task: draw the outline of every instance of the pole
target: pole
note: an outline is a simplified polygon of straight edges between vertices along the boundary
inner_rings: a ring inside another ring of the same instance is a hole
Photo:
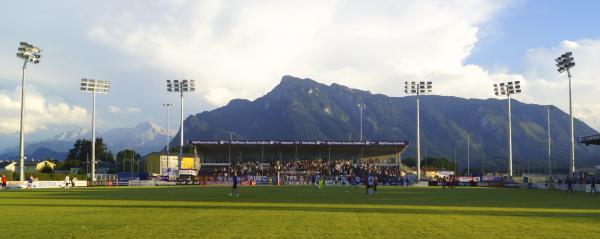
[[[24,168],[24,160],[25,156],[24,147],[24,125],[25,109],[24,111],[25,105],[25,74],[27,62],[27,60],[25,60],[23,64],[22,71],[22,81],[21,108],[20,129],[20,148],[19,152],[20,157],[19,166],[20,175],[19,180],[21,181],[25,181]]]
[[[481,148],[482,156],[481,171],[481,176],[485,176],[485,170],[484,166],[485,168],[484,161],[485,156],[484,149],[484,145],[482,144]]]
[[[360,115],[360,141],[363,141],[363,105],[361,104],[359,105]]]
[[[471,176],[470,171],[470,136],[471,135],[467,134],[467,147],[468,145],[467,150],[468,148],[467,153],[467,158],[468,162],[467,166],[468,166],[467,168],[467,172],[468,176]]]
[[[122,172],[125,172],[126,158],[126,154],[127,153],[123,152],[122,161],[123,159],[122,168]]]
[[[170,135],[170,104],[166,104],[167,112],[167,138],[166,151],[167,159],[169,155]]]
[[[512,131],[511,112],[511,101],[510,94],[507,94],[508,102],[508,117],[509,137],[509,158],[508,171],[509,177],[513,177],[513,173],[512,168],[513,168],[512,161],[513,160],[512,153]]]
[[[181,166],[183,154],[184,136],[184,128],[183,121],[184,123],[183,116],[183,88],[180,87],[180,146],[179,150],[178,169],[178,176],[181,169]]]
[[[550,112],[551,107],[549,106],[547,109],[547,124],[548,130],[547,128],[548,140],[548,176],[550,177],[552,176],[551,169],[551,137]]]
[[[427,179],[427,168],[428,164],[427,159],[428,159],[427,154],[427,148],[425,148],[424,151],[424,158],[425,168],[424,166],[425,170],[424,168],[425,176],[426,181]]]
[[[454,151],[454,176],[457,176],[457,151],[455,146]]]
[[[229,131],[230,135],[230,141],[228,147],[228,159],[231,166],[231,149],[232,137],[232,133],[230,132]]]
[[[419,96],[417,92],[416,100],[417,104],[416,108],[417,114],[417,161],[416,159],[417,167],[417,180],[421,180],[420,163],[420,119],[420,107]]]
[[[96,98],[96,91],[94,88],[93,96],[93,100],[92,119],[92,153],[91,151],[92,156],[91,161],[92,159],[91,169],[91,173],[92,181],[94,182],[96,181],[95,172],[96,157],[95,156],[95,144],[96,140],[95,125],[95,118]]]
[[[396,146],[395,151],[395,160],[398,166],[398,175],[400,175],[401,168],[400,163],[398,149]]]
[[[571,80],[572,76],[568,67],[567,70],[569,81],[569,108],[570,122],[571,136],[570,134],[571,140],[571,159],[570,172],[572,175],[575,171],[575,153],[574,132],[574,123],[572,107],[572,86]]]

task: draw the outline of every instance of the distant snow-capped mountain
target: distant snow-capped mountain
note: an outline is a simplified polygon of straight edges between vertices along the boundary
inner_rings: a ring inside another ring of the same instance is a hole
[[[141,154],[145,154],[153,151],[157,151],[163,148],[166,144],[166,140],[167,134],[166,130],[156,124],[149,122],[145,122],[137,125],[132,128],[118,128],[107,131],[102,136],[112,150],[115,152],[125,149],[133,149]],[[175,135],[173,131],[170,136]]]
[[[91,133],[89,129],[85,128],[80,128],[70,131],[68,131],[58,134],[51,138],[51,139],[59,141],[72,141],[83,138],[87,138],[91,137]]]
[[[124,149],[132,149],[138,152],[142,155],[155,151],[159,151],[165,146],[167,134],[166,130],[154,123],[148,122],[144,122],[131,127],[116,128],[102,133],[97,133],[97,137],[102,137],[110,149],[115,153]],[[43,158],[45,154],[39,152],[53,152],[52,156],[49,153],[47,157],[57,157],[57,155],[65,155],[72,148],[75,141],[79,139],[87,139],[91,138],[91,131],[86,128],[80,128],[64,132],[45,140],[30,143],[26,145],[26,154],[31,155],[35,154],[39,158]],[[18,146],[6,150],[0,155],[0,159],[11,159],[18,155]],[[171,134],[172,137],[176,132],[175,130]],[[60,160],[64,158],[54,158]]]

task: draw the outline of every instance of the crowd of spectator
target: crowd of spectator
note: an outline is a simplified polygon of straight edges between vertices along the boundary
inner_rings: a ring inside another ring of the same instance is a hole
[[[381,166],[375,161],[366,161],[356,164],[349,160],[321,161],[323,160],[297,160],[282,162],[278,161],[270,163],[261,163],[257,161],[239,162],[235,162],[228,166],[223,166],[203,168],[201,171],[201,176],[227,176],[235,173],[239,176],[275,176],[280,172],[292,173],[297,172],[304,172],[318,174],[324,176],[351,176],[356,175],[365,177],[370,174],[376,176],[381,179],[398,177],[400,170],[395,166]]]

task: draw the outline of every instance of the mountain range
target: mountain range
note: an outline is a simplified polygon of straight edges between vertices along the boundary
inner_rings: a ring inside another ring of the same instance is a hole
[[[126,127],[112,129],[103,133],[97,133],[97,137],[102,137],[107,144],[109,149],[115,154],[119,151],[126,149],[133,149],[142,155],[163,149],[166,144],[166,139],[167,135],[166,130],[155,124],[150,122],[143,122],[130,128]],[[68,150],[72,148],[75,141],[79,139],[91,139],[91,133],[89,129],[83,128],[79,128],[71,131],[64,132],[45,140],[30,143],[26,145],[26,150],[28,158],[35,159],[43,159],[50,158],[62,160],[66,157]],[[18,158],[18,147],[8,148],[3,154],[0,154],[0,159],[13,159]]]
[[[291,76],[284,76],[279,84],[267,94],[252,101],[241,99],[232,100],[226,106],[189,116],[184,123],[185,138],[189,140],[204,139],[233,139],[314,140],[358,140],[360,124],[360,115],[357,104],[365,104],[363,127],[364,140],[409,140],[410,146],[402,157],[414,157],[416,133],[416,96],[393,97],[350,88],[339,84],[325,85],[310,79],[302,79]],[[488,170],[505,170],[508,155],[507,120],[507,99],[468,99],[450,96],[421,95],[421,136],[422,154],[453,159],[455,154],[461,168],[465,167],[468,153],[470,157],[470,167],[478,168],[483,165]],[[512,99],[513,157],[516,170],[530,165],[547,166],[547,118],[545,105],[528,104]],[[553,168],[568,168],[570,151],[569,115],[554,106],[551,114],[552,156]],[[591,167],[600,155],[600,148],[576,144],[576,163],[578,167]],[[575,123],[575,137],[598,132],[576,118]],[[178,141],[173,139],[171,146],[177,145]],[[174,139],[180,137],[178,132]]]
[[[357,105],[363,103],[366,107],[363,113],[363,130],[364,140],[407,140],[411,143],[402,158],[415,157],[416,121],[416,96],[393,97],[350,88],[339,84],[325,85],[310,79],[302,79],[291,76],[284,76],[279,84],[264,96],[252,101],[241,99],[232,100],[226,106],[189,116],[184,122],[186,140],[214,139],[259,140],[359,140],[360,115]],[[444,157],[452,159],[456,156],[460,168],[466,168],[467,153],[470,157],[470,167],[479,169],[483,164],[486,170],[505,170],[507,162],[507,99],[467,99],[451,96],[421,95],[421,142],[423,156]],[[516,171],[530,166],[545,167],[547,158],[546,105],[528,104],[513,100],[512,105],[513,129],[513,158]],[[116,128],[100,134],[114,153],[127,148],[134,149],[142,155],[163,149],[166,142],[166,131],[154,123],[144,122],[130,128]],[[77,139],[92,137],[88,129],[75,129],[42,141],[27,144],[28,158],[39,159],[52,158],[62,160]],[[554,106],[551,114],[552,156],[553,168],[568,169],[570,151],[569,115]],[[597,163],[600,153],[600,147],[576,144],[576,167],[590,167]],[[575,137],[597,133],[598,132],[580,120],[575,120]],[[18,146],[0,153],[0,159],[13,159],[18,157]],[[178,132],[171,142],[171,146],[179,145]]]

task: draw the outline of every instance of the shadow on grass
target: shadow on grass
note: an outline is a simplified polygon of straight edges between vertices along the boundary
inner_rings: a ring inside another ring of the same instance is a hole
[[[588,219],[596,221],[600,218],[600,213],[577,213],[565,211],[563,212],[548,212],[540,211],[534,212],[530,211],[508,210],[496,211],[474,210],[448,210],[430,209],[408,208],[347,208],[325,207],[301,207],[274,205],[272,206],[257,206],[253,205],[249,206],[227,205],[163,205],[122,205],[100,204],[87,204],[83,205],[79,204],[65,204],[61,205],[40,203],[15,205],[15,204],[0,204],[0,206],[21,207],[25,207],[32,209],[35,207],[74,208],[91,209],[89,208],[104,209],[102,208],[121,210],[125,209],[144,210],[148,209],[155,210],[171,210],[175,209],[188,210],[245,210],[268,211],[290,211],[313,212],[344,213],[370,213],[374,214],[427,215],[454,216],[481,216],[504,217],[526,217],[549,218],[575,218]]]
[[[232,202],[251,203],[281,203],[327,204],[395,205],[414,206],[482,207],[509,208],[548,209],[600,209],[600,198],[581,193],[570,195],[563,192],[534,190],[495,188],[460,188],[453,190],[446,190],[439,188],[416,188],[382,187],[378,195],[366,196],[362,188],[345,187],[329,188],[320,191],[310,187],[243,187],[239,189],[243,197],[233,199],[226,196],[231,189],[227,187],[217,187],[181,186],[179,187],[135,188],[87,188],[70,191],[53,190],[27,191],[14,192],[5,194],[0,192],[0,203],[6,203],[2,200],[23,199],[88,200],[92,202],[99,200],[169,201],[176,202],[219,202],[228,203]]]

